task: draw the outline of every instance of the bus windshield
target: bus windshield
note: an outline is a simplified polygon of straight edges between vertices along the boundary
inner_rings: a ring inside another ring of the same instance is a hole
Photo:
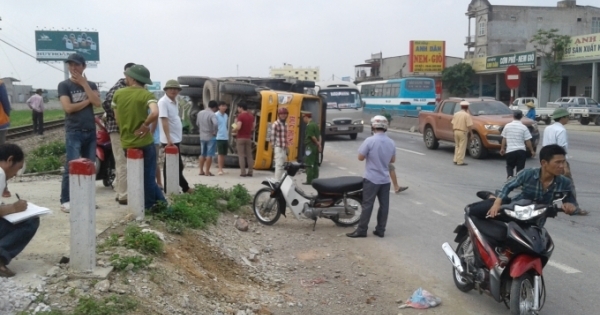
[[[362,107],[361,106],[361,99],[359,94],[357,90],[353,89],[352,90],[346,89],[337,89],[333,90],[320,91],[319,94],[325,97],[325,101],[328,109],[358,108]]]

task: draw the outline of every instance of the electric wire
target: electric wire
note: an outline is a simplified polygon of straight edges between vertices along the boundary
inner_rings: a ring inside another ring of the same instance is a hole
[[[5,41],[4,39],[0,38],[0,41],[15,49],[28,56],[32,58],[37,60],[38,59],[34,56],[13,45],[12,44]],[[64,72],[64,70],[56,67],[47,63],[43,63],[61,72]]]

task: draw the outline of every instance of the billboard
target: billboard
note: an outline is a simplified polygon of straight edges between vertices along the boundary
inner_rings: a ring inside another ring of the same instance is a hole
[[[600,57],[600,33],[595,33],[597,34],[593,34],[578,36],[572,36],[570,45],[567,46],[564,53],[563,60],[572,60],[586,58],[595,58]]]
[[[503,68],[507,67],[511,65],[521,66],[534,65],[536,58],[536,54],[533,50],[529,52],[524,52],[492,56],[486,58],[486,69],[492,69]]]
[[[39,61],[62,61],[67,59],[68,55],[76,52],[82,55],[88,61],[99,62],[99,39],[98,32],[80,31],[49,31],[43,30],[41,31],[35,31],[36,47],[36,59]]]
[[[445,67],[445,41],[410,41],[409,66],[409,72],[441,72]]]
[[[159,81],[153,81],[152,85],[146,85],[146,89],[149,91],[161,91],[161,82]]]

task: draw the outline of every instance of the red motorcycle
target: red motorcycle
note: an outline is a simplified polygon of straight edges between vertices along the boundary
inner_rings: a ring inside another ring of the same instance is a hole
[[[563,193],[556,193],[552,205],[540,205],[528,200],[521,200],[508,204],[502,205],[499,219],[480,219],[469,215],[469,205],[465,209],[465,223],[455,228],[457,247],[455,252],[447,242],[441,246],[453,266],[453,276],[456,287],[463,292],[468,292],[474,289],[492,296],[498,302],[503,302],[513,315],[538,314],[544,305],[546,293],[542,270],[549,260],[554,248],[552,238],[542,226],[547,217],[555,217],[562,207]]]
[[[98,127],[96,133],[96,159],[95,163],[96,173],[96,180],[102,180],[105,187],[112,187],[114,181],[116,176],[114,155],[112,149],[111,140],[104,123],[97,115],[95,121]]]

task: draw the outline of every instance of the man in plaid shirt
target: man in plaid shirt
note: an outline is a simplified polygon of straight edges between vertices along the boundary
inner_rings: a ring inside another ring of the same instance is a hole
[[[284,169],[284,164],[287,160],[287,127],[285,123],[288,116],[288,112],[287,108],[278,108],[278,120],[273,123],[270,137],[270,141],[274,148],[275,178],[276,180],[280,180],[282,178]]]
[[[114,112],[112,108],[112,102],[114,94],[116,91],[127,86],[124,78],[120,78],[108,92],[102,106],[106,113],[106,119],[105,126],[110,136],[113,153],[115,159],[116,177],[116,184],[115,188],[116,192],[116,196],[115,200],[120,204],[127,205],[127,160],[122,147],[119,131],[115,118]],[[135,65],[134,63],[127,63],[124,68],[124,71]]]

